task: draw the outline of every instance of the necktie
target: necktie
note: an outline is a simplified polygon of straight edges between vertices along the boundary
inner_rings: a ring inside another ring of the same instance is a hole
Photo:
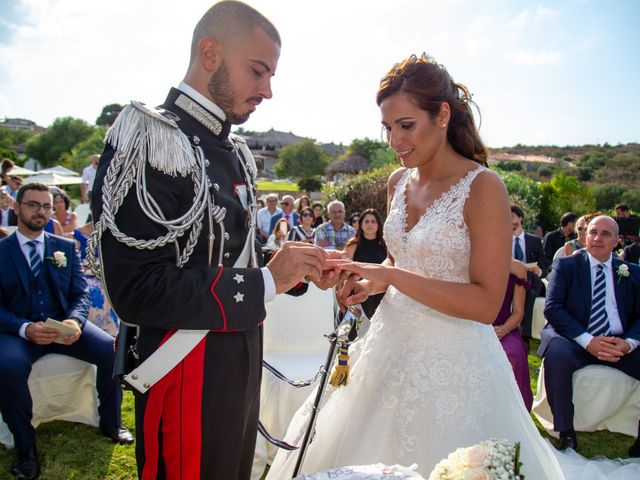
[[[290,216],[289,214],[285,214],[285,218],[288,224],[290,224],[289,218]]]
[[[30,266],[33,273],[35,277],[39,277],[38,276],[42,270],[42,260],[39,253],[37,248],[38,246],[38,241],[32,240],[27,242],[30,248],[30,255],[29,253],[30,261]]]
[[[517,260],[522,261],[524,258],[524,254],[522,249],[520,245],[520,239],[519,237],[515,237],[514,258]]]
[[[610,332],[610,326],[607,313],[605,306],[606,300],[606,284],[604,270],[604,266],[600,264],[596,266],[597,270],[592,297],[592,304],[590,320],[588,327],[588,332],[595,336],[608,335]]]

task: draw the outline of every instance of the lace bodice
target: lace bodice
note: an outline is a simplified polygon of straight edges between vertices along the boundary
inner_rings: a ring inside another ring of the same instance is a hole
[[[408,169],[404,172],[396,187],[389,214],[384,226],[384,234],[388,248],[394,259],[396,266],[414,271],[429,277],[461,283],[469,280],[468,268],[470,247],[468,229],[463,217],[463,208],[469,193],[471,184],[477,175],[486,168],[480,167],[470,171],[432,204],[422,215],[414,227],[407,231],[406,208],[406,186],[412,170]]]

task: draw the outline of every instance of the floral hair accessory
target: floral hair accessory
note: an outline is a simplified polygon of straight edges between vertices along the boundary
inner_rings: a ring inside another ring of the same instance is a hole
[[[67,266],[67,259],[65,253],[61,251],[55,251],[51,257],[45,257],[46,260],[50,260],[53,265],[58,268],[63,268]]]
[[[624,264],[619,265],[617,271],[618,278],[618,282],[616,283],[620,283],[620,280],[629,276],[629,270],[628,265]]]

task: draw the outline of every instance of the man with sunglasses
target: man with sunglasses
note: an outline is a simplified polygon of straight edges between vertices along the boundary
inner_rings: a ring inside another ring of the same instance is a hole
[[[45,232],[44,228],[52,215],[52,196],[47,186],[33,182],[18,189],[14,209],[19,220],[15,234],[0,240],[0,364],[0,412],[13,435],[17,453],[11,469],[12,474],[24,479],[38,478],[40,468],[35,439],[35,430],[31,424],[32,412],[32,401],[27,382],[33,363],[48,353],[64,354],[97,365],[97,389],[100,402],[98,410],[102,432],[116,443],[131,443],[134,439],[129,431],[120,426],[121,389],[112,378],[114,356],[113,337],[86,320],[89,306],[89,295],[74,242]],[[48,318],[55,319],[72,328],[74,333],[62,336],[58,330],[44,325]]]

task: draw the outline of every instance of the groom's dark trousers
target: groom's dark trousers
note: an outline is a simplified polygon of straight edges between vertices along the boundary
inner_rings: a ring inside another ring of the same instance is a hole
[[[587,254],[583,253],[561,258],[555,260],[547,289],[545,308],[545,316],[548,322],[541,334],[541,342],[538,354],[544,357],[545,375],[545,386],[548,400],[554,419],[554,430],[558,432],[573,430],[574,407],[573,402],[572,378],[575,371],[588,365],[597,364],[617,369],[640,381],[640,347],[620,358],[618,362],[607,362],[599,360],[572,339],[587,331],[591,312],[591,270]],[[640,267],[623,262],[613,256],[612,263],[614,290],[615,299],[623,331],[618,337],[640,340]],[[617,274],[619,267],[624,264],[629,269],[630,275],[622,278]]]
[[[33,363],[48,352],[66,355],[95,364],[97,368],[97,389],[100,403],[99,407],[100,425],[106,428],[120,427],[121,390],[112,377],[114,357],[113,338],[92,323],[86,321],[89,302],[87,287],[80,265],[80,260],[73,241],[45,233],[45,256],[42,273],[35,278],[21,250],[15,234],[0,240],[0,413],[13,435],[16,448],[20,450],[31,448],[35,443],[35,431],[31,424],[32,412],[32,401],[27,382]],[[71,345],[52,344],[46,345],[37,345],[19,336],[20,327],[25,321],[37,322],[49,318],[61,320],[75,317],[83,330],[80,338]],[[64,252],[67,262],[66,266],[56,267],[48,258],[53,257],[53,252]]]

